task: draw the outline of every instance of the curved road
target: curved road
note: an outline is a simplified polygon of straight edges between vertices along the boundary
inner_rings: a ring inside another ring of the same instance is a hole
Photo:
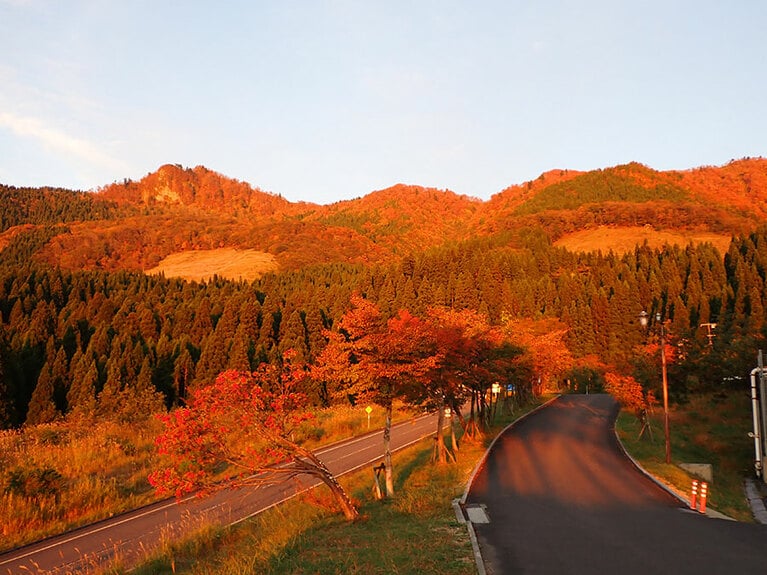
[[[159,544],[161,540],[183,536],[205,521],[220,524],[233,524],[253,516],[320,483],[307,478],[303,481],[289,481],[269,487],[254,487],[226,490],[204,499],[188,498],[179,504],[172,498],[70,532],[10,551],[0,555],[0,574],[63,573],[87,572],[93,566],[102,566],[117,555],[128,565]],[[322,448],[315,451],[332,472],[339,475],[379,462],[383,455],[382,430]],[[402,449],[433,433],[436,425],[436,415],[429,415],[392,426],[392,450]]]
[[[466,503],[467,507],[486,506],[489,523],[473,523],[486,569],[489,574],[682,574],[767,574],[767,526],[708,518],[689,509],[638,471],[622,453],[612,429],[618,407],[608,395],[571,395],[562,397],[518,423],[498,439],[470,487]]]

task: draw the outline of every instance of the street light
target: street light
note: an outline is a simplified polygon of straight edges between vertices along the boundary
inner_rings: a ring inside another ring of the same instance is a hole
[[[657,312],[655,318],[660,325],[661,362],[662,368],[662,387],[663,393],[664,415],[665,456],[666,463],[671,463],[671,452],[669,422],[668,395],[667,366],[665,350],[666,345],[665,338],[665,323],[661,321],[661,313]],[[649,314],[643,310],[639,315],[639,320],[640,324],[643,328],[647,328],[649,321]]]

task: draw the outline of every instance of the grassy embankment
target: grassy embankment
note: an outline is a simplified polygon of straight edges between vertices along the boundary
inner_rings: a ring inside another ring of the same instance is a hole
[[[372,495],[373,472],[367,469],[342,477],[341,482],[359,503],[362,520],[350,525],[333,508],[323,487],[265,512],[242,524],[224,529],[210,527],[181,542],[168,543],[150,559],[132,572],[139,575],[181,573],[196,575],[220,575],[316,573],[374,574],[378,573],[467,575],[477,573],[466,528],[456,520],[451,501],[462,493],[473,469],[494,436],[511,421],[535,406],[531,405],[512,414],[498,414],[493,430],[482,441],[462,443],[456,463],[437,465],[430,462],[433,445],[429,438],[394,455],[396,497],[389,501],[376,501]],[[123,568],[115,567],[110,573],[124,573]]]
[[[744,494],[743,482],[745,477],[753,476],[753,440],[747,436],[751,428],[751,407],[748,392],[742,390],[691,395],[688,403],[684,405],[672,405],[670,409],[670,426],[672,464],[665,464],[665,449],[662,407],[656,410],[652,417],[653,439],[637,440],[640,427],[636,418],[631,413],[621,412],[615,427],[626,449],[646,470],[677,491],[689,498],[692,476],[675,464],[680,463],[709,463],[713,465],[713,482],[709,487],[708,506],[735,519],[742,521],[754,521]]]
[[[151,419],[145,422],[128,425],[109,421],[87,423],[63,422],[0,433],[0,552],[11,548],[153,502],[157,498],[147,480],[148,473],[157,466],[157,456],[154,439],[162,427],[157,420]],[[317,411],[314,419],[306,423],[304,429],[304,444],[313,447],[365,433],[367,429],[367,416],[362,405],[356,408],[342,407]],[[372,428],[382,427],[384,415],[382,409],[373,409],[370,420]],[[409,415],[405,410],[397,410],[398,416],[401,420]]]

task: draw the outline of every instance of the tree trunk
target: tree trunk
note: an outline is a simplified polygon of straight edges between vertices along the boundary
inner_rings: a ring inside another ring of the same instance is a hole
[[[386,407],[386,414],[384,431],[383,435],[384,449],[385,480],[386,488],[386,496],[391,498],[394,494],[393,473],[391,450],[391,436],[392,414],[393,408],[391,402]]]
[[[329,488],[335,499],[341,508],[344,515],[347,520],[352,521],[359,519],[359,513],[355,506],[341,485],[340,485],[332,474],[328,473],[327,475],[322,475],[320,478]]]
[[[444,424],[444,416],[445,406],[444,395],[440,401],[438,408],[437,428],[435,440],[434,454],[433,455],[432,460],[441,463],[446,463],[447,459],[446,448],[444,440],[444,434],[443,430]]]
[[[313,468],[312,474],[319,478],[330,490],[334,498],[340,507],[346,519],[353,522],[359,518],[359,513],[355,506],[344,489],[338,482],[333,474],[317,456],[307,450],[302,449],[304,457],[310,461],[303,463]]]
[[[459,425],[465,437],[467,434],[467,428],[469,424],[465,419],[457,400],[453,399],[450,406],[453,416],[458,418]],[[455,422],[451,421],[451,437],[452,437],[454,453],[456,454],[459,449],[458,441],[455,432]]]
[[[488,405],[485,397],[485,393],[482,393],[478,399],[478,410],[479,418],[483,431],[489,430],[490,426],[490,409]]]
[[[459,423],[464,432],[466,431],[468,423],[465,419],[458,403],[454,398],[450,405],[452,413],[458,417]]]
[[[451,440],[454,458],[456,457],[459,449],[457,438],[455,431],[455,424],[454,419],[455,415],[455,411],[451,408],[451,414],[452,414],[450,422]]]
[[[477,419],[479,416],[477,408],[478,406],[478,394],[474,389],[471,396],[469,420],[465,420],[461,419],[464,430],[464,437],[472,441],[476,441],[480,435],[480,431]]]

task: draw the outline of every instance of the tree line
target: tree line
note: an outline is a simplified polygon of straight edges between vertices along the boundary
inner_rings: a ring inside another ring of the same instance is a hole
[[[0,184],[0,204],[4,208],[0,212],[0,233],[14,226],[25,224],[37,225],[108,219],[116,216],[120,211],[116,203],[90,194],[65,189],[45,187],[39,188],[22,188]]]
[[[35,263],[33,255],[57,230],[41,228],[17,235],[0,254],[0,386],[0,426],[7,427],[45,422],[64,417],[130,417],[183,404],[190,390],[212,384],[219,373],[228,369],[251,371],[264,362],[278,364],[290,349],[301,363],[314,364],[330,340],[328,334],[348,311],[354,292],[377,306],[384,318],[395,318],[401,309],[423,319],[434,308],[474,311],[509,333],[512,343],[524,349],[534,372],[528,377],[535,385],[555,388],[568,380],[574,385],[608,365],[635,374],[642,383],[652,388],[655,356],[638,353],[654,336],[640,329],[636,318],[643,309],[653,317],[660,312],[677,354],[669,370],[674,400],[700,388],[729,384],[749,371],[766,336],[764,315],[767,269],[767,229],[734,239],[724,257],[708,244],[654,250],[644,245],[627,254],[576,254],[554,247],[542,229],[525,230],[513,248],[501,234],[412,254],[388,265],[324,264],[266,276],[250,284],[219,279],[198,283],[128,272],[70,271]],[[319,387],[305,390],[314,404],[327,404],[332,398]],[[563,349],[572,355],[555,363],[535,360]],[[701,325],[717,323],[712,340]]]

